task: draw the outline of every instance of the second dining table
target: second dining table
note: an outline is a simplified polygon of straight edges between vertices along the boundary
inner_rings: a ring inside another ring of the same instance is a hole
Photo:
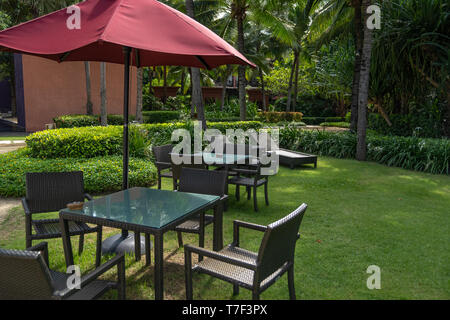
[[[174,227],[200,213],[210,209],[214,210],[213,250],[217,251],[223,248],[223,203],[218,196],[144,188],[137,187],[118,192],[86,202],[81,210],[62,209],[59,214],[66,264],[68,266],[74,265],[74,261],[69,231],[69,222],[74,221],[127,230],[145,234],[147,240],[150,235],[154,235],[154,254],[155,258],[154,277],[155,299],[160,300],[164,297],[163,280],[163,255],[164,251],[163,238],[164,233],[174,229]]]

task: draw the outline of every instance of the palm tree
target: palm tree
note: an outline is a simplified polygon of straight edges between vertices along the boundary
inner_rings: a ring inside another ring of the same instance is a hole
[[[372,46],[373,42],[372,30],[367,27],[367,20],[369,16],[367,9],[371,4],[371,0],[362,0],[361,7],[363,14],[363,25],[364,37],[361,50],[361,60],[359,84],[358,97],[358,111],[357,134],[357,141],[356,160],[365,161],[367,156],[366,134],[367,120],[367,107],[369,91],[370,71]]]
[[[143,67],[137,68],[137,91],[136,112],[136,121],[139,123],[143,123],[143,112],[142,114],[143,108],[143,68],[141,68]]]
[[[100,117],[102,126],[107,126],[107,106],[106,85],[106,63],[101,61],[100,66],[100,96],[101,100],[100,109],[101,113]]]
[[[200,70],[197,68],[191,68],[192,97],[192,108],[196,108],[197,113],[197,117],[202,123],[202,128],[206,129],[206,121],[204,111],[203,97],[202,93],[201,82]],[[194,19],[195,19],[194,3],[193,0],[186,0],[185,2],[187,15]]]

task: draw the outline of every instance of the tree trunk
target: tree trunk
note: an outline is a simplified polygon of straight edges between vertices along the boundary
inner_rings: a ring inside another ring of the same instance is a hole
[[[191,68],[192,99],[191,116],[192,116],[194,110],[198,111],[197,112],[197,119],[202,122],[202,128],[206,130],[206,121],[204,111],[203,94],[202,96],[201,79],[200,70],[197,68]],[[186,10],[188,16],[195,19],[194,4],[193,0],[185,0]]]
[[[143,111],[142,113],[143,107],[143,69],[142,67],[137,69],[137,94],[136,115],[136,121],[139,123],[143,123]]]
[[[262,97],[262,107],[263,111],[267,111],[266,98],[265,86],[264,79],[264,75],[262,70],[260,67],[259,72],[259,74],[261,83]]]
[[[240,120],[245,122],[247,113],[246,106],[246,81],[245,77],[246,67],[241,65],[238,68],[238,84],[240,112]],[[243,55],[245,50],[244,29],[244,15],[237,15],[236,18],[237,22],[238,38],[238,49]]]
[[[297,56],[298,56],[296,51],[294,51],[294,58],[293,65],[291,69],[291,73],[290,75],[288,91],[287,95],[286,112],[290,112],[291,103],[291,99],[293,86],[293,82],[295,70],[295,67],[297,63]]]
[[[86,110],[86,114],[91,115],[93,114],[93,106],[91,96],[91,82],[90,67],[90,63],[87,61],[84,62],[85,67],[86,85],[86,93],[87,97]]]
[[[366,132],[367,122],[367,107],[369,90],[371,57],[372,45],[372,31],[367,26],[366,22],[369,15],[367,13],[367,7],[371,4],[371,0],[362,0],[362,10],[364,18],[363,23],[364,33],[364,37],[362,49],[361,64],[359,85],[358,104],[357,142],[356,159],[360,161],[365,161],[367,157]]]
[[[163,101],[165,104],[167,100],[167,66],[164,66],[163,69]]]
[[[185,68],[183,66],[182,71],[180,85],[180,90],[182,95],[184,95],[185,90],[185,86],[186,72]]]
[[[352,92],[351,115],[351,119],[350,128],[351,132],[356,132],[358,117],[358,99],[359,83],[361,63],[361,52],[363,37],[363,28],[361,20],[361,0],[353,0],[352,5],[354,8],[354,17],[355,39],[355,58],[353,78]]]
[[[107,106],[106,85],[106,63],[101,61],[100,66],[100,93],[101,103],[100,108],[101,114],[100,119],[101,117],[101,125],[103,126],[107,126]]]
[[[292,111],[294,112],[296,111],[296,107],[298,92],[298,86],[299,68],[299,61],[300,63],[299,54],[298,56],[295,69],[295,73],[294,88],[294,94],[292,102]]]

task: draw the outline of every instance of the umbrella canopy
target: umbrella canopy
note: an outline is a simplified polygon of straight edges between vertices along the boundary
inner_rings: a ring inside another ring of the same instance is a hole
[[[65,61],[100,61],[124,64],[124,47],[130,47],[133,51],[131,64],[137,66],[176,65],[211,69],[228,63],[255,66],[233,47],[210,30],[186,15],[166,5],[154,0],[88,0],[78,4],[49,14],[10,28],[0,32],[0,50],[25,53],[40,56],[60,62]]]

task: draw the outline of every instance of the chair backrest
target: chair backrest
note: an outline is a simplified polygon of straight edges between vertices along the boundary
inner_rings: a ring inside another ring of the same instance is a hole
[[[52,284],[52,278],[49,270],[40,252],[36,252],[16,250],[0,249],[0,299],[51,299],[54,291]]]
[[[221,197],[225,195],[226,186],[227,178],[227,172],[223,170],[206,170],[190,168],[182,167],[181,172],[179,186],[179,191],[212,195],[216,195]]]
[[[303,204],[290,214],[279,220],[268,225],[267,229],[264,235],[259,251],[257,260],[259,267],[257,272],[259,281],[262,281],[281,267],[287,262],[292,262],[294,255],[298,232],[305,212],[307,208],[307,204]]]
[[[29,209],[33,213],[57,211],[65,208],[68,203],[78,201],[84,201],[84,191],[83,172],[79,171],[72,172],[60,172],[38,173],[26,173],[26,198]]]
[[[177,165],[172,163],[172,173],[174,182],[176,182],[179,180],[180,180],[182,168],[187,168],[202,169],[206,170],[207,169],[207,165],[203,163],[201,164],[193,164],[195,163],[189,164],[181,164]]]
[[[170,153],[171,153],[173,149],[173,145],[169,144],[167,145],[159,146],[155,146],[152,148],[153,154],[154,152],[155,160],[158,162],[162,162],[171,163],[171,158]]]

